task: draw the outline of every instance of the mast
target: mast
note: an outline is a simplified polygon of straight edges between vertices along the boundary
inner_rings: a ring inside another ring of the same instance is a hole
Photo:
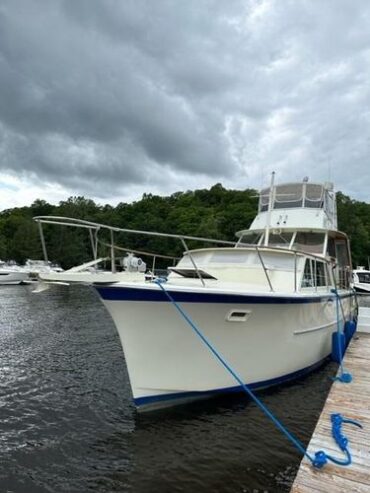
[[[274,186],[275,172],[274,170],[271,174],[271,178],[269,194],[269,200],[267,216],[265,231],[265,235],[264,246],[268,246],[270,230],[271,222],[271,213],[273,204],[274,192]]]

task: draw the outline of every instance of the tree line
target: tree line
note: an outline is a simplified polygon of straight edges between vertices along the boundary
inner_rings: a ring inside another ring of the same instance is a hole
[[[257,212],[258,196],[256,190],[248,189],[242,191],[225,189],[220,183],[210,188],[176,193],[166,197],[144,193],[141,200],[130,203],[120,203],[116,206],[96,204],[93,200],[81,196],[71,197],[55,206],[43,200],[37,200],[27,207],[8,209],[0,212],[0,260],[14,260],[22,265],[27,258],[36,259],[43,258],[38,226],[33,220],[33,216],[48,215],[61,216],[77,218],[123,228],[205,237],[231,241],[235,241],[235,232],[249,227]],[[347,233],[350,238],[354,266],[367,265],[370,254],[370,204],[354,200],[338,191],[337,201],[339,229]],[[44,233],[49,259],[59,263],[64,269],[92,259],[90,239],[87,231],[74,228],[44,225]],[[116,235],[116,243],[132,249],[167,254],[178,258],[184,249],[180,242],[166,238],[126,234]],[[110,254],[107,246],[101,245],[99,252],[100,257]],[[103,233],[98,235],[103,243],[110,243],[110,238]],[[196,242],[190,242],[189,247],[197,247]]]

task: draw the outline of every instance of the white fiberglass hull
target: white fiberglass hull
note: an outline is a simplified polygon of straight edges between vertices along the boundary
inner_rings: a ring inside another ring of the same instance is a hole
[[[331,353],[332,333],[337,330],[336,302],[334,294],[277,296],[270,294],[233,294],[186,291],[175,291],[166,286],[168,290],[206,337],[246,383],[256,388],[276,384],[296,377],[313,369]],[[139,407],[156,407],[173,404],[179,400],[199,398],[209,394],[238,390],[240,386],[215,358],[157,285],[136,287],[117,285],[97,288],[117,327],[124,351],[135,404]],[[341,295],[346,320],[350,318],[351,298],[347,292]],[[239,314],[236,321],[232,313]]]
[[[370,294],[370,284],[368,283],[361,283],[357,282],[359,283],[353,283],[353,286],[356,292],[368,294]]]
[[[14,272],[10,271],[9,272],[5,271],[6,272],[0,272],[0,285],[13,285],[20,284],[27,281],[29,278],[29,276],[27,272],[15,271]]]
[[[87,284],[100,283],[105,284],[123,281],[145,281],[145,274],[140,272],[128,272],[126,271],[113,273],[108,271],[88,272],[83,271],[83,272],[78,271],[74,272],[65,271],[65,272],[38,273],[38,278],[43,281],[52,282],[80,283]]]

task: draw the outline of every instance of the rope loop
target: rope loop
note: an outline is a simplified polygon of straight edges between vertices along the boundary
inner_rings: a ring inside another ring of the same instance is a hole
[[[343,371],[340,375],[332,378],[333,381],[339,381],[343,383],[351,383],[352,381],[352,376],[349,372],[345,372]]]

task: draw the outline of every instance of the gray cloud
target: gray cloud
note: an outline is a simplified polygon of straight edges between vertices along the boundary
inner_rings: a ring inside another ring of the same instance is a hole
[[[233,0],[226,2],[215,0],[158,0],[128,0],[121,2],[110,0],[7,0],[0,7],[0,170],[39,182],[58,183],[70,193],[83,193],[108,199],[111,193],[124,194],[128,186],[169,192],[199,181],[213,183],[221,180],[230,186],[258,186],[271,170],[277,170],[279,180],[299,179],[308,174],[312,179],[326,180],[330,174],[338,187],[356,197],[368,200],[370,139],[369,84],[370,68],[370,5],[364,0],[349,4],[346,0],[324,1]]]

